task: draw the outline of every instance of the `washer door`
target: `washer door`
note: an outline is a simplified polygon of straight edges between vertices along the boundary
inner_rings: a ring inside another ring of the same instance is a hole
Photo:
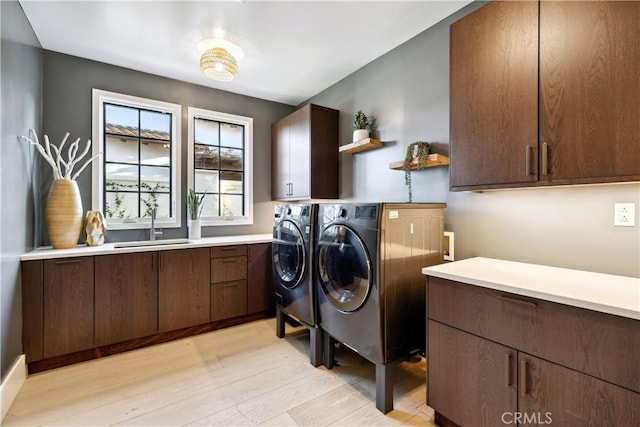
[[[272,245],[272,255],[274,268],[282,285],[291,289],[295,288],[302,280],[306,266],[306,251],[303,236],[299,228],[292,222],[288,220],[284,220],[274,227],[274,239]]]
[[[351,229],[343,225],[331,225],[322,232],[318,242],[318,270],[321,286],[330,303],[342,312],[353,312],[363,305],[370,291],[372,279],[371,264],[369,256],[360,237]]]

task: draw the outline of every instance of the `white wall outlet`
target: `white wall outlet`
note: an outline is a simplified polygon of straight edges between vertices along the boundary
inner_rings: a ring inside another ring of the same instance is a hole
[[[455,237],[453,232],[444,231],[443,239],[444,247],[444,261],[455,261],[455,246],[454,239]]]
[[[635,203],[614,203],[614,226],[635,227]]]

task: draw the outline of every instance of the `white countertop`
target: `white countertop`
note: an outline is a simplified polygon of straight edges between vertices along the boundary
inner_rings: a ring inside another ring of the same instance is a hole
[[[423,268],[422,274],[483,287],[592,310],[634,319],[640,320],[640,278],[613,275],[547,266],[479,257]]]
[[[53,249],[50,247],[42,247],[34,250],[21,256],[21,261],[40,260],[44,259],[63,258],[86,256],[126,253],[128,253],[180,249],[243,244],[267,243],[272,241],[273,238],[271,234],[256,234],[252,235],[242,235],[215,237],[208,237],[195,240],[191,240],[185,244],[177,244],[145,246],[118,248],[114,248],[114,243],[108,243],[98,246],[92,246],[80,245],[71,249]]]

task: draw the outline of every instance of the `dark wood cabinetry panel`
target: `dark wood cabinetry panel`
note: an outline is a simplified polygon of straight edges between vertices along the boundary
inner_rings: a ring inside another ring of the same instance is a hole
[[[226,319],[247,314],[247,280],[239,280],[239,281],[211,284],[211,320],[214,321]]]
[[[211,260],[211,283],[217,283],[247,279],[247,256],[236,256],[238,257],[215,258]]]
[[[45,358],[92,348],[94,344],[94,257],[89,257],[44,260],[43,300],[43,357]]]
[[[339,198],[338,167],[339,146],[338,139],[338,127],[339,111],[324,107],[308,104],[272,125],[272,198],[276,200],[294,200],[314,198]]]
[[[95,256],[95,300],[96,304],[95,319],[95,345],[100,346],[110,344],[154,334],[158,331],[158,282],[156,265],[158,253],[154,252],[137,253]]]
[[[159,331],[163,332],[183,328],[208,322],[210,317],[210,274],[209,270],[210,252],[209,248],[196,248],[194,249],[187,249],[164,251],[159,252],[159,295],[158,299]]]
[[[429,332],[429,356],[427,360],[428,395],[427,404],[456,424],[463,426],[492,426],[503,425],[502,416],[505,412],[514,413],[517,409],[517,391],[516,366],[517,352],[509,348],[430,320],[428,324]]]
[[[249,246],[248,262],[248,272],[247,276],[248,282],[248,313],[254,313],[263,312],[275,309],[274,291],[272,281],[272,274],[271,270],[272,266],[271,255],[271,243],[262,243],[260,244],[254,244]]]
[[[26,358],[27,363],[38,360],[43,359],[43,262],[39,260],[37,261],[22,262],[22,313],[23,323],[22,328],[23,348]]]
[[[527,414],[541,414],[547,424],[575,427],[582,427],[586,425],[611,426],[640,426],[640,394],[596,379],[587,375],[523,353],[518,354],[520,391],[518,411]]]
[[[549,174],[540,178],[559,183],[577,181],[639,180],[640,176],[640,81],[638,77],[640,62],[640,1],[584,2],[542,1],[540,8],[540,142],[548,144]]]
[[[538,123],[538,4],[534,2],[498,2],[487,5],[451,25],[450,58],[450,156],[451,180],[451,188],[501,183],[519,183],[537,181]]]
[[[235,257],[240,256],[247,256],[247,245],[234,245],[232,246],[217,246],[211,248],[211,258]]]

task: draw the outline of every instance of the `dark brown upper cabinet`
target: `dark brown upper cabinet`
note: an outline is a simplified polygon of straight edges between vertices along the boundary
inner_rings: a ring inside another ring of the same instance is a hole
[[[640,2],[545,2],[492,2],[452,24],[450,52],[451,125],[451,191],[532,186],[595,183],[640,180],[640,102],[640,80],[636,76],[640,63]]]
[[[309,104],[272,125],[272,199],[277,200],[301,200],[315,198],[331,199],[339,197],[338,159],[338,127],[339,111],[317,105]]]

